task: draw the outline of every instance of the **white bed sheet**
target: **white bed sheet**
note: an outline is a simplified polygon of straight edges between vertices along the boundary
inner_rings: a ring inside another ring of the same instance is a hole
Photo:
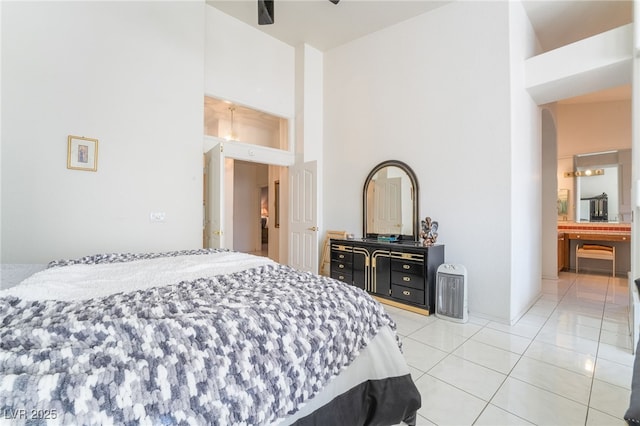
[[[219,252],[206,255],[166,257],[125,262],[87,265],[80,264],[50,268],[32,275],[16,286],[0,291],[0,296],[14,296],[29,300],[61,300],[65,301],[80,300],[106,296],[117,293],[140,290],[160,286],[175,284],[181,281],[232,273],[255,267],[274,263],[271,259],[237,252]]]

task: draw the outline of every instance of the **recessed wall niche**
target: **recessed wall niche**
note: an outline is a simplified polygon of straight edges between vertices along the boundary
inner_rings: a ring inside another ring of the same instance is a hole
[[[204,96],[204,121],[205,135],[257,145],[285,150],[289,150],[288,135],[288,120],[268,113],[211,97]]]

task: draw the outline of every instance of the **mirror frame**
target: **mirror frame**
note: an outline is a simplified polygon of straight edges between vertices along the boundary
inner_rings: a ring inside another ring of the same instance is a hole
[[[574,203],[572,215],[573,219],[576,223],[618,223],[625,224],[633,222],[632,214],[633,210],[630,197],[632,182],[633,161],[631,155],[631,149],[622,148],[606,151],[582,153],[573,155],[573,169],[570,173],[574,176],[573,185],[574,192],[572,203]],[[585,194],[583,190],[584,182],[599,178],[595,176],[577,176],[576,172],[588,169],[609,169],[614,167],[617,175],[617,187],[602,188],[598,187],[597,191],[593,190]],[[608,221],[592,220],[587,211],[588,220],[580,214],[582,210],[580,205],[584,198],[600,195],[603,191],[609,195],[608,206]]]
[[[413,241],[418,241],[418,211],[419,189],[417,177],[415,173],[410,166],[403,162],[398,160],[387,160],[375,166],[366,178],[363,189],[363,238],[370,238],[369,234],[367,231],[367,194],[369,185],[374,176],[381,170],[386,167],[397,167],[404,171],[408,176],[413,187],[412,195],[413,201],[412,211],[413,221],[413,236],[412,234]],[[400,235],[400,239],[406,239],[410,235]]]

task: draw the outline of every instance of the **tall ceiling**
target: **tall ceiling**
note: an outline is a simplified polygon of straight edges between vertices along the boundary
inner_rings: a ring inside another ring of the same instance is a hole
[[[328,50],[384,28],[427,12],[451,2],[439,0],[341,0],[336,6],[328,0],[275,0],[274,11],[274,25],[258,25],[257,0],[206,0],[208,4],[292,46],[306,43],[322,51]],[[548,51],[632,22],[633,16],[633,0],[523,0],[522,2],[543,51]],[[630,98],[630,86],[606,93],[607,99],[611,100],[617,97]],[[598,99],[592,96],[583,100],[592,102]],[[461,1],[479,1],[475,0],[456,0]],[[513,0],[494,0],[499,1],[517,1]]]
[[[207,0],[208,4],[292,46],[296,46],[304,42],[320,50],[325,51],[363,36],[445,5],[452,0],[342,0],[336,5],[327,0],[275,0],[274,12],[275,24],[258,26],[257,0]],[[547,51],[628,23],[632,22],[632,0],[523,0],[523,4],[543,49]]]

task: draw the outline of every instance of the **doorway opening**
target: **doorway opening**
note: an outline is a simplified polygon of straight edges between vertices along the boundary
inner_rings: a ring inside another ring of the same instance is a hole
[[[287,175],[287,167],[246,161],[230,158],[224,158],[222,175],[224,176],[222,185],[216,181],[218,174],[213,170],[216,166],[212,160],[214,148],[205,154],[205,174],[203,244],[205,248],[223,247],[232,250],[267,257],[279,262],[283,259],[281,241],[286,241],[286,236],[281,234],[283,230],[279,225],[277,216],[283,207],[278,193],[281,176]],[[214,217],[221,208],[223,213],[221,220]]]
[[[239,251],[261,256],[269,257],[269,245],[277,243],[277,238],[270,238],[270,233],[274,237],[277,231],[269,222],[269,211],[274,210],[269,207],[269,185],[273,186],[269,179],[269,168],[268,164],[254,163],[238,160],[231,160],[234,162],[233,187],[229,186],[227,190],[233,191],[233,202],[232,209],[227,209],[227,215],[233,217],[233,224],[229,224],[233,227],[233,249]]]
[[[557,205],[557,215],[551,212],[550,228],[543,232],[548,253],[543,260],[543,277],[554,278],[560,271],[576,271],[576,248],[584,243],[615,246],[617,271],[621,274],[631,270],[630,238],[631,234],[631,187],[632,165],[631,158],[632,142],[631,85],[624,85],[581,96],[557,101],[553,109],[555,119],[549,118],[550,123],[555,122],[554,134],[550,135],[543,130],[543,153],[555,144],[555,186],[546,189],[548,205]],[[596,261],[586,261],[583,270],[581,261],[581,272],[610,274],[610,269]],[[592,199],[597,201],[606,198],[608,207],[596,215],[591,212]],[[544,143],[553,138],[555,143]],[[588,240],[583,233],[591,235]],[[591,176],[592,169],[598,172]]]

